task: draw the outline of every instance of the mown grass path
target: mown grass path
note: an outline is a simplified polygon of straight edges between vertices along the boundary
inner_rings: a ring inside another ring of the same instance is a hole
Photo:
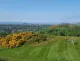
[[[21,47],[17,48],[9,49],[0,49],[0,56],[1,58],[5,58],[6,61],[80,61],[80,40],[79,42],[80,39],[76,39],[75,42],[75,44],[72,44],[71,39],[70,37],[68,40],[65,40],[65,37],[55,37],[55,40],[54,38],[48,41],[48,44],[43,45],[39,46],[25,46],[25,45]]]

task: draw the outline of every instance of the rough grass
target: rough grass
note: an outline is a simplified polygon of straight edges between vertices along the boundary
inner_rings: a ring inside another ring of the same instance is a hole
[[[17,48],[10,49],[4,48],[0,48],[0,57],[2,61],[3,59],[2,58],[6,59],[3,61],[80,61],[80,37],[71,37],[57,36],[48,36],[48,41],[43,42],[38,44],[37,43],[29,45],[25,45],[21,47]],[[76,40],[73,42],[75,42],[73,45],[71,41],[72,39]],[[68,38],[68,40],[65,40],[65,38]]]

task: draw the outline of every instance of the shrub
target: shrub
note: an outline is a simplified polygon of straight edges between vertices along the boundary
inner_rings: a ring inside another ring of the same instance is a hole
[[[0,46],[14,48],[12,47],[17,47],[23,45],[24,43],[28,43],[28,44],[36,42],[40,43],[42,41],[46,41],[47,39],[48,38],[44,36],[39,34],[35,34],[32,32],[20,32],[22,33],[14,34],[16,33],[8,35],[5,37],[0,37]]]

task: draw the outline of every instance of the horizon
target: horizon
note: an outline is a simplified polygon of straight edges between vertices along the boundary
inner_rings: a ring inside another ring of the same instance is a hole
[[[0,3],[0,14],[1,12],[0,17],[0,23],[30,23],[45,24],[51,24],[66,23],[76,23],[80,22],[80,7],[79,9],[80,5],[79,3],[80,1],[78,0],[64,0],[66,1],[62,0],[1,0]]]
[[[25,22],[0,22],[0,24],[25,24],[23,23],[28,24],[41,24],[48,25],[52,25],[63,24],[80,24],[80,22],[72,23],[65,22],[57,23],[37,23]]]

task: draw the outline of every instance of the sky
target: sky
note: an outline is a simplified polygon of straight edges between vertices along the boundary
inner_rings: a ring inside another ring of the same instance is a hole
[[[0,23],[4,22],[8,23],[7,22],[11,23],[11,22],[13,23],[14,22],[18,23],[16,22],[20,22],[23,23],[21,22],[32,23],[52,23],[50,24],[57,23],[75,23],[80,22],[80,0],[0,0]]]

